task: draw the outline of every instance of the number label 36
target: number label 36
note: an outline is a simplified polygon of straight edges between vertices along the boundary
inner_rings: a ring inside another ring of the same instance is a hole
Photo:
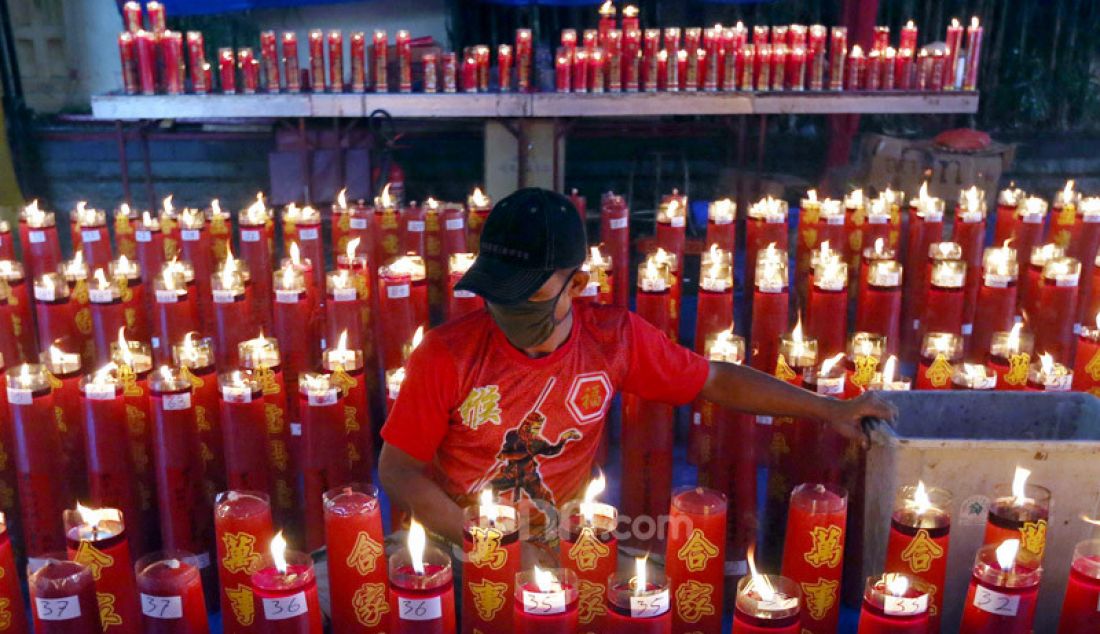
[[[263,607],[265,619],[269,621],[284,620],[294,618],[306,614],[308,610],[305,593],[300,592],[289,596],[278,598],[263,598]]]

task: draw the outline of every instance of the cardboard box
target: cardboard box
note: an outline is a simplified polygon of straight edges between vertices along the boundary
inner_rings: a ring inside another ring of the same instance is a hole
[[[952,152],[934,146],[930,140],[912,140],[875,134],[865,136],[861,145],[861,158],[866,170],[862,183],[879,190],[888,186],[905,191],[908,198],[917,195],[921,184],[927,180],[930,194],[948,201],[957,201],[960,190],[976,185],[985,192],[986,200],[995,200],[1001,175],[1010,168],[1014,159],[1015,146],[993,142],[987,149],[972,153]]]

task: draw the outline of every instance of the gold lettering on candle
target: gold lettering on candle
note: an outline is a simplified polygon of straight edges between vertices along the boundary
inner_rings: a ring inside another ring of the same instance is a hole
[[[95,581],[100,580],[103,569],[108,568],[114,565],[115,561],[113,557],[95,548],[90,542],[82,540],[76,552],[73,557],[73,561],[87,566],[90,570]]]
[[[287,470],[289,466],[289,453],[283,440],[271,440],[269,454],[273,465],[278,471],[282,472]]]
[[[816,568],[824,567],[834,568],[841,564],[843,553],[843,545],[841,541],[843,534],[843,529],[835,525],[830,525],[826,527],[821,526],[813,528],[810,532],[812,543],[811,550],[804,554],[804,559]]]
[[[933,362],[926,371],[926,376],[934,387],[941,388],[947,385],[953,373],[953,369],[944,354],[937,354]]]
[[[1045,549],[1045,540],[1047,529],[1047,520],[1041,519],[1036,522],[1027,522],[1020,528],[1021,540],[1021,548],[1031,553],[1040,558],[1043,556]]]
[[[378,559],[384,552],[382,546],[365,531],[359,531],[354,545],[346,560],[346,565],[355,568],[360,575],[367,575],[376,570]]]
[[[790,381],[798,377],[797,375],[787,362],[784,355],[780,354],[777,360],[777,364],[775,372],[775,376],[780,379],[786,381]]]
[[[926,529],[920,529],[915,537],[901,553],[901,557],[909,566],[912,572],[921,573],[930,570],[933,562],[943,556],[944,552],[942,548],[931,539]]]
[[[713,585],[703,583],[693,580],[688,580],[680,585],[675,592],[675,600],[679,617],[686,623],[696,623],[703,617],[715,614],[715,607],[712,600],[714,589]]]
[[[240,625],[248,626],[253,623],[255,614],[254,598],[252,589],[242,584],[238,584],[235,588],[225,588],[226,595],[229,600],[234,617]]]
[[[677,557],[684,562],[688,570],[692,572],[700,572],[705,568],[709,560],[719,554],[718,548],[706,538],[702,530],[695,528],[688,539],[677,552]]]
[[[480,568],[487,567],[493,570],[498,570],[506,564],[508,559],[508,553],[501,545],[503,534],[500,530],[493,528],[470,527],[473,544],[473,549],[469,554],[470,562],[476,567]]]
[[[120,626],[124,624],[121,615],[117,614],[114,607],[116,599],[115,595],[107,593],[96,593],[100,622],[103,631],[106,632],[110,626]]]
[[[368,628],[378,626],[384,614],[390,611],[385,583],[365,583],[353,594],[352,603],[357,621],[362,625]]]
[[[222,536],[225,552],[222,562],[229,573],[245,573],[250,575],[257,571],[262,562],[262,558],[255,550],[255,536],[242,532],[236,533],[227,533]]]
[[[1004,376],[1005,382],[1011,385],[1024,385],[1027,381],[1028,370],[1030,365],[1030,355],[1027,353],[1017,353],[1011,355],[1009,360],[1010,364],[1010,369]],[[1097,371],[1100,372],[1100,367]]]
[[[583,624],[589,624],[598,616],[605,616],[607,612],[604,602],[604,598],[606,591],[605,585],[582,579],[578,583],[578,623]]]
[[[839,585],[838,581],[819,578],[817,582],[800,584],[804,594],[806,606],[812,619],[820,621],[836,602],[836,595]]]
[[[1100,381],[1100,349],[1098,349],[1086,366],[1085,370],[1089,377],[1095,381]]]
[[[482,621],[492,621],[505,602],[505,594],[509,587],[506,583],[494,582],[487,579],[477,583],[470,583],[469,586],[473,594],[474,604],[479,616]]]
[[[595,569],[601,559],[609,555],[610,549],[597,538],[591,527],[583,527],[579,537],[566,554],[577,566],[579,571],[590,571]]]

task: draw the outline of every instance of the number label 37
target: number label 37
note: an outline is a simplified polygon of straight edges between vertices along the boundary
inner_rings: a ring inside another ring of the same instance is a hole
[[[182,600],[180,596],[159,596],[142,593],[141,598],[142,610],[143,614],[151,618],[168,620],[181,619],[183,615],[182,610]]]

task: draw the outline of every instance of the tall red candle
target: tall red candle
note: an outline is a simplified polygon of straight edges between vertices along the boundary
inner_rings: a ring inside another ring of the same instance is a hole
[[[919,580],[921,589],[929,594],[929,618],[938,630],[939,618],[943,611],[951,521],[952,496],[948,491],[934,487],[925,487],[922,481],[916,486],[904,486],[899,488],[895,500],[891,521],[887,548],[885,570],[889,573],[903,573]]]
[[[264,202],[262,194],[258,194],[256,200],[239,214],[239,257],[249,271],[255,272],[251,279],[253,307],[266,330],[272,328],[272,278],[269,272],[273,268],[274,244],[274,230],[273,217]]]
[[[324,544],[324,530],[322,512],[322,496],[325,491],[349,480],[345,454],[342,450],[343,396],[328,374],[306,373],[299,377],[299,412],[302,426],[303,448],[301,464],[301,474],[305,511],[305,542],[310,549],[318,548]]]
[[[208,504],[218,492],[225,490],[225,473],[223,455],[223,438],[219,408],[220,394],[214,360],[212,340],[208,338],[196,340],[189,333],[181,343],[172,348],[172,362],[180,368],[180,374],[190,381],[192,388],[192,401],[197,439],[197,459],[200,467],[199,476],[201,496]]]
[[[167,195],[162,202],[162,207],[158,214],[158,218],[163,235],[164,241],[164,249],[165,257],[170,259],[178,257],[180,250],[180,237],[179,214],[173,205],[173,195]]]
[[[519,526],[515,506],[497,503],[491,489],[484,489],[476,501],[464,509],[463,538],[463,619],[462,628],[464,632],[482,632],[486,634],[509,633],[522,626],[513,612],[519,609],[510,590],[521,567],[520,555]]]
[[[214,526],[217,549],[218,576],[221,593],[221,609],[223,628],[227,634],[242,634],[260,631],[258,611],[263,608],[258,605],[251,583],[251,575],[262,566],[264,545],[269,544],[273,536],[271,508],[265,493],[232,490],[218,494],[214,511]]]
[[[805,599],[805,608],[800,615],[803,629],[815,633],[836,631],[840,599],[839,595],[844,546],[847,511],[847,492],[842,489],[820,484],[805,483],[796,487],[791,496],[784,550],[782,574],[798,583]]]
[[[340,391],[343,397],[342,425],[337,436],[337,453],[343,456],[346,471],[344,477],[353,481],[368,481],[371,477],[374,454],[374,427],[371,419],[368,378],[365,368],[363,351],[349,347],[341,337],[335,345],[322,353],[322,372],[331,375],[332,382]]]
[[[34,302],[39,341],[46,343],[60,341],[84,353],[84,338],[80,335],[75,322],[76,303],[71,298],[69,286],[61,273],[47,273],[38,277],[34,284]],[[91,325],[90,318],[87,323],[90,333]]]
[[[178,345],[186,334],[200,330],[200,318],[198,308],[197,287],[194,280],[194,269],[186,262],[173,261],[165,264],[161,271],[153,281],[153,348],[159,361],[165,361],[170,358],[173,346]]]
[[[973,330],[970,345],[970,359],[983,360],[991,349],[994,333],[1011,330],[1014,321],[1016,310],[1019,267],[1016,257],[1016,250],[1010,247],[991,247],[984,250],[973,323]]]
[[[874,333],[885,336],[887,353],[897,354],[900,344],[900,337],[902,298],[901,288],[902,282],[902,267],[896,260],[874,260],[867,265],[856,308],[855,330]],[[865,262],[868,255],[865,251]]]
[[[1037,603],[1038,588],[1042,571],[1039,561],[1019,549],[1020,543],[1018,539],[1010,539],[999,543],[983,546],[976,556],[973,572],[964,606],[961,631],[977,634],[1026,634],[1031,632]]]
[[[927,196],[927,183],[923,183],[918,196],[910,201],[909,220],[905,283],[902,325],[902,348],[910,357],[920,344],[920,321],[924,307],[924,291],[928,283],[928,268],[926,261],[932,244],[942,240],[944,203],[942,199]]]
[[[823,201],[818,199],[815,190],[810,190],[800,204],[801,210],[798,225],[797,261],[796,276],[801,280],[812,274],[812,262],[815,253],[824,249],[823,245],[828,243],[828,250],[843,249],[845,244],[845,216],[843,208],[838,201],[827,199]],[[809,290],[800,284],[800,294]]]
[[[428,632],[435,634],[456,634],[453,581],[450,555],[434,545],[428,544],[424,528],[413,519],[409,530],[406,546],[398,550],[388,561],[391,604],[394,610],[391,626],[393,634],[420,634]]]
[[[707,337],[729,328],[733,323],[733,270],[731,252],[714,246],[703,254],[701,265],[700,287],[698,295],[697,319],[695,333],[697,352],[702,352]]]
[[[974,327],[981,276],[986,223],[986,204],[983,191],[973,186],[963,191],[956,211],[953,230],[953,241],[961,246],[962,258],[967,265],[966,280],[964,285],[963,332],[964,336],[971,336]]]
[[[252,573],[250,583],[258,603],[257,610],[257,624],[260,631],[273,634],[322,634],[322,618],[315,573],[312,560],[308,554],[287,549],[285,540],[280,531],[271,541],[270,554],[264,557],[260,568]]]
[[[955,364],[961,362],[963,357],[962,337],[954,333],[928,332],[923,338],[920,348],[916,388],[920,390],[935,390],[950,389],[950,383]]]
[[[476,187],[467,199],[468,224],[467,229],[467,251],[475,254],[479,252],[480,233],[492,207],[492,200],[484,194],[480,188]]]
[[[251,303],[250,282],[243,265],[236,264],[236,260],[227,260],[222,269],[212,276],[211,287],[215,319],[213,331],[218,368],[225,370],[239,365],[238,345],[253,335],[258,329],[258,325],[253,320],[253,307]]]
[[[1029,368],[1034,350],[1034,336],[1030,333],[1022,332],[1023,323],[1017,323],[1007,330],[994,333],[991,340],[988,358],[988,365],[997,376],[997,390],[1018,391],[1026,389]]]
[[[1100,628],[1100,612],[1097,608],[1100,603],[1100,540],[1090,539],[1078,543],[1075,547],[1065,595],[1062,606],[1058,634],[1073,634],[1079,632],[1094,631]]]
[[[560,525],[560,556],[563,567],[573,570],[578,580],[578,624],[586,631],[601,631],[612,618],[604,602],[609,589],[608,580],[615,573],[618,559],[618,541],[615,534],[619,513],[613,506],[596,502],[595,498],[603,489],[605,481],[601,475],[589,483],[582,501],[568,502],[561,510],[562,521]]]
[[[751,334],[751,365],[762,372],[774,372],[779,353],[779,338],[786,331],[789,321],[789,300],[787,255],[785,250],[769,245],[766,249],[759,251],[757,259],[752,309]]]
[[[997,199],[995,228],[993,242],[999,244],[1012,237],[1017,221],[1016,214],[1017,210],[1022,204],[1027,195],[1025,191],[1017,187],[1014,182],[1010,182],[1008,187],[999,191]],[[1019,244],[1014,245],[1018,248]]]
[[[416,327],[414,308],[411,298],[412,292],[412,277],[410,271],[387,265],[379,269],[379,320],[378,320],[380,351],[384,369],[391,369],[401,365],[401,350],[403,345],[411,339]]]
[[[311,29],[308,33],[309,74],[312,93],[321,93],[325,91],[326,84],[326,80],[324,48],[324,31],[320,29]]]
[[[542,570],[536,566],[534,570],[517,574],[515,580],[514,632],[525,634],[562,634],[578,631],[578,592],[576,575],[569,569],[554,569]]]
[[[120,330],[126,327],[121,291],[117,281],[107,279],[104,269],[96,268],[94,275],[94,281],[88,292],[92,319],[92,333],[96,353],[93,365],[97,368],[110,360],[110,343],[115,340]]]
[[[94,580],[100,620],[104,627],[119,626],[120,631],[129,631],[142,621],[130,545],[127,539],[123,512],[112,508],[90,509],[78,505],[76,510],[65,510],[64,515],[66,548],[69,558],[90,568]]]
[[[28,624],[24,606],[24,600],[16,567],[12,545],[7,526],[6,516],[0,512],[0,570],[3,576],[0,585],[0,622],[5,630],[14,632],[23,631],[28,631]]]
[[[827,258],[818,262],[814,270],[813,282],[810,288],[807,306],[807,330],[809,335],[817,340],[822,356],[828,357],[844,351],[847,334],[848,265],[843,261]]]
[[[925,302],[921,326],[924,332],[947,332],[962,335],[965,298],[965,288],[967,265],[963,260],[936,260],[931,267],[928,290],[925,297]]]
[[[382,30],[374,30],[372,38],[371,53],[371,79],[374,92],[382,93],[389,92],[387,72],[388,61],[387,57],[388,53],[388,37],[386,31]]]
[[[143,282],[144,273],[138,263],[122,254],[119,258],[110,262],[108,269],[109,277],[115,281],[119,289],[125,328],[134,338],[143,341],[150,341],[152,334],[151,327],[147,312],[148,306],[146,299],[146,288]]]
[[[1073,344],[1077,313],[1078,290],[1081,268],[1081,262],[1071,257],[1053,258],[1045,264],[1042,273],[1042,282],[1037,294],[1036,311],[1029,315],[1034,329],[1037,349],[1060,360],[1071,361],[1073,357]]]
[[[10,317],[11,329],[7,331],[18,347],[18,354],[7,361],[13,363],[18,360],[28,361],[33,359],[38,351],[37,336],[35,321],[35,306],[32,301],[31,286],[24,274],[24,266],[19,262],[11,260],[0,260],[0,281],[7,285],[8,291],[6,309]]]
[[[929,601],[930,595],[918,583],[914,578],[902,573],[887,573],[879,577],[871,577],[867,579],[858,629],[858,634],[926,634],[930,627]]]
[[[1009,539],[1019,539],[1019,549],[1022,554],[1029,554],[1041,563],[1045,551],[1047,530],[1049,523],[1051,499],[1051,491],[1043,486],[1027,483],[1031,471],[1017,465],[1012,484],[1002,483],[994,486],[992,499],[989,506],[983,544],[995,546]]]
[[[600,227],[600,239],[604,244],[613,264],[625,273],[629,271],[630,251],[629,224],[629,210],[624,197],[609,192],[601,196]],[[614,305],[626,307],[628,303],[630,287],[629,275],[615,275],[613,283]]]
[[[180,258],[192,264],[197,291],[197,302],[201,323],[205,331],[213,332],[215,323],[212,299],[212,276],[214,272],[214,260],[210,237],[204,214],[200,210],[184,209],[179,218]]]
[[[329,555],[328,566],[330,585],[332,625],[335,631],[371,634],[383,634],[389,631],[392,613],[388,599],[382,521],[377,489],[370,485],[347,485],[324,492],[325,544]]]
[[[28,582],[34,626],[34,631],[39,634],[101,634],[103,630],[99,618],[100,611],[91,566],[68,560],[66,553],[62,552],[28,566]]]
[[[708,632],[721,626],[723,597],[725,578],[725,540],[727,529],[727,502],[724,493],[701,487],[679,489],[673,494],[670,511],[666,559],[666,572],[670,577],[674,609],[673,620],[676,631],[687,631],[698,628]]]
[[[288,401],[291,397],[287,392],[279,346],[276,338],[259,336],[242,342],[237,346],[241,369],[250,371],[260,384],[263,393],[265,425],[272,491],[272,498],[276,521],[285,526],[292,527],[296,525],[294,484],[295,472],[292,463],[292,436],[288,414]]]
[[[62,457],[70,493],[78,497],[87,495],[87,468],[85,452],[83,411],[81,401],[82,360],[79,354],[68,352],[54,344],[41,354],[41,360],[49,374],[49,380],[53,388],[54,414],[58,427],[62,451]],[[6,424],[3,441],[6,447],[11,448],[10,426]],[[11,472],[14,476],[14,465],[10,462],[0,473]],[[10,479],[0,476],[6,483],[14,485],[14,478]]]
[[[1048,261],[1065,256],[1065,250],[1052,242],[1041,246],[1036,246],[1031,249],[1028,266],[1020,281],[1018,297],[1020,311],[1026,320],[1031,320],[1033,315],[1039,311],[1039,294],[1044,282],[1043,271]]]
[[[223,435],[224,455],[228,486],[233,489],[248,489],[268,492],[271,488],[269,453],[269,445],[266,433],[265,409],[262,386],[251,372],[236,370],[218,375],[218,381],[221,399],[219,405]]]
[[[273,278],[274,292],[274,333],[278,342],[283,361],[284,378],[289,394],[297,394],[298,376],[313,367],[318,353],[319,344],[311,336],[309,329],[302,324],[309,324],[313,306],[307,293],[305,280],[302,274],[291,266],[284,266],[275,273]],[[297,398],[289,399],[288,406],[291,420],[295,420],[297,412]]]
[[[62,256],[54,212],[41,210],[37,200],[33,200],[20,211],[19,220],[19,237],[24,257],[23,261],[28,275],[31,279],[42,273],[55,271],[62,261]]]
[[[777,250],[788,251],[788,232],[787,227],[788,207],[785,201],[768,197],[750,206],[747,216],[746,225],[746,261],[748,265],[745,279],[756,280],[755,270],[758,260],[758,253],[773,244]]]
[[[282,34],[282,43],[284,74],[286,78],[286,90],[290,93],[299,93],[301,89],[300,69],[298,53],[298,43],[297,34],[292,31],[287,31]]]
[[[81,354],[87,364],[94,363],[95,349],[92,335],[93,323],[89,301],[89,281],[91,271],[84,260],[83,251],[76,251],[73,258],[67,261],[63,262],[59,270],[65,279],[68,287],[73,322],[71,330],[74,336],[79,343]],[[46,340],[40,337],[40,342]]]
[[[151,634],[207,634],[209,628],[198,558],[184,551],[154,552],[141,558],[135,564],[136,580],[142,612],[142,631]]]
[[[345,76],[343,60],[343,35],[340,30],[334,29],[327,32],[328,76],[328,90],[337,93],[343,92],[345,88]]]
[[[448,269],[448,285],[446,309],[446,320],[452,320],[479,309],[483,306],[483,301],[475,294],[469,291],[461,290],[455,288],[458,282],[473,263],[474,259],[473,253],[454,253],[449,256]]]
[[[1078,338],[1073,376],[1073,390],[1097,394],[1100,383],[1100,327],[1094,322],[1089,324],[1083,324]]]

